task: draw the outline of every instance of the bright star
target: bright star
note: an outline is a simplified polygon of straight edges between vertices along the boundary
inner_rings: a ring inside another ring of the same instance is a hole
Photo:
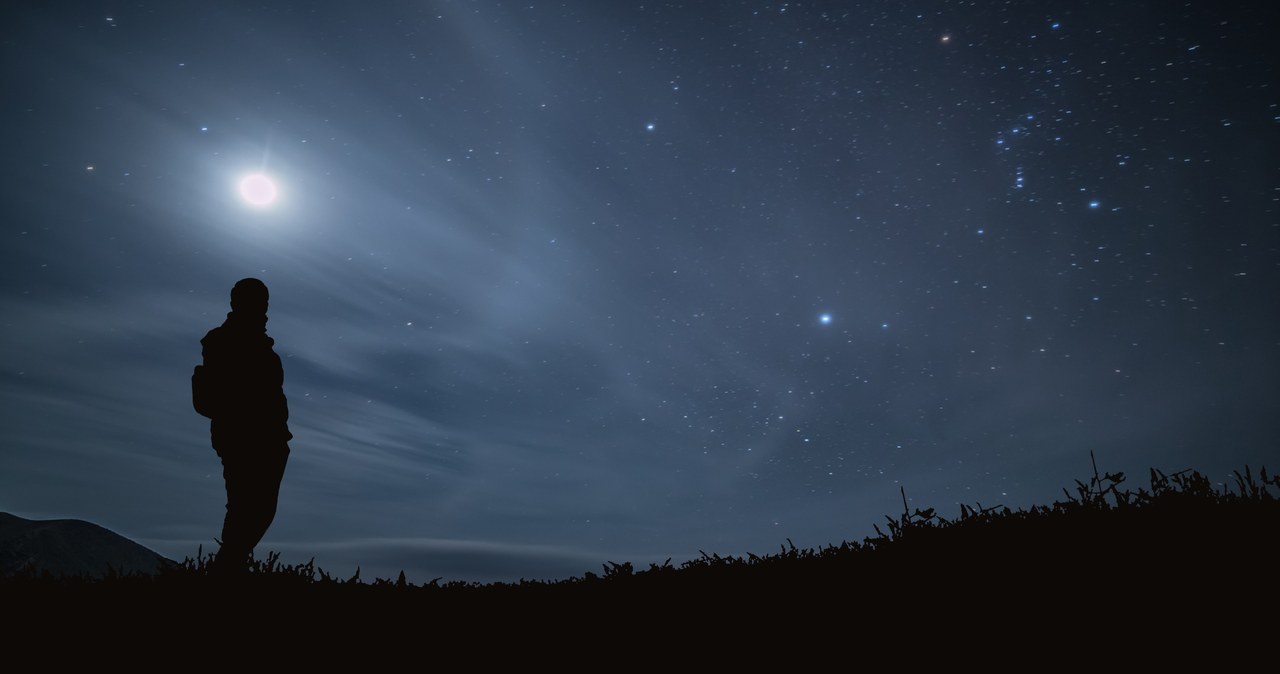
[[[828,313],[824,313],[819,316],[820,323],[825,324],[830,324],[832,320],[832,315]]]

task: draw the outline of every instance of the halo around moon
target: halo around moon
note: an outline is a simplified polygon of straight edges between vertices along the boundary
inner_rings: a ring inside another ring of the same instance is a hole
[[[275,202],[278,196],[278,190],[273,180],[262,173],[253,173],[242,178],[239,184],[239,194],[249,204],[256,207],[266,207]]]

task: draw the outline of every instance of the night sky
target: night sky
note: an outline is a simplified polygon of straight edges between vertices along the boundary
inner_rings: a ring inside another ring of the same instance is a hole
[[[611,562],[676,563],[706,554],[742,556],[860,541],[909,503],[955,517],[960,505],[1048,505],[1097,468],[1128,473],[1130,487],[1147,487],[1148,470],[1197,470],[1224,484],[1247,465],[1280,468],[1280,218],[1280,94],[1274,11],[1235,2],[421,2],[8,2],[0,12],[0,238],[0,420],[0,510],[31,519],[78,518],[102,525],[177,560],[216,550],[225,500],[220,465],[189,395],[202,335],[224,319],[233,282],[254,275],[271,288],[269,332],[283,361],[294,438],[275,523],[258,549],[344,577],[486,582],[577,577]],[[260,171],[275,181],[276,201],[254,206],[237,191],[240,178]]]

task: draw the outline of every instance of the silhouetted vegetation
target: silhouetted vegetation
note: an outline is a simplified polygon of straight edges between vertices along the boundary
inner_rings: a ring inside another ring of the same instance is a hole
[[[1280,477],[1246,467],[1234,474],[1234,485],[1215,485],[1192,469],[1169,474],[1151,468],[1149,487],[1127,491],[1125,474],[1097,472],[1053,504],[1023,509],[962,505],[953,519],[933,509],[909,509],[904,489],[902,514],[889,517],[873,538],[815,549],[799,549],[789,542],[776,553],[738,557],[704,553],[697,559],[636,569],[630,562],[608,562],[599,572],[562,580],[488,584],[432,581],[418,586],[398,579],[336,577],[312,564],[282,564],[275,552],[254,561],[246,574],[227,580],[210,574],[211,558],[201,553],[154,575],[112,574],[105,578],[70,578],[28,573],[0,580],[0,595],[11,602],[29,599],[28,608],[102,621],[123,603],[188,620],[234,596],[269,609],[276,620],[333,621],[366,629],[425,630],[437,636],[475,629],[533,631],[548,627],[548,616],[576,616],[574,624],[551,623],[564,629],[699,629],[769,625],[774,629],[857,629],[862,634],[918,634],[959,629],[979,632],[996,624],[1051,631],[1156,619],[1175,625],[1183,619],[1227,625],[1255,608],[1275,613],[1275,600],[1263,590],[1274,582],[1273,540],[1280,529]]]

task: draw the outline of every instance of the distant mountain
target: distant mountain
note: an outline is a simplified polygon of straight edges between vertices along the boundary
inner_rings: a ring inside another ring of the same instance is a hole
[[[112,570],[123,573],[153,573],[163,565],[172,561],[145,547],[98,525],[86,521],[73,519],[31,520],[0,512],[0,576],[11,576],[31,567],[38,573],[46,571],[56,576],[104,576]]]

